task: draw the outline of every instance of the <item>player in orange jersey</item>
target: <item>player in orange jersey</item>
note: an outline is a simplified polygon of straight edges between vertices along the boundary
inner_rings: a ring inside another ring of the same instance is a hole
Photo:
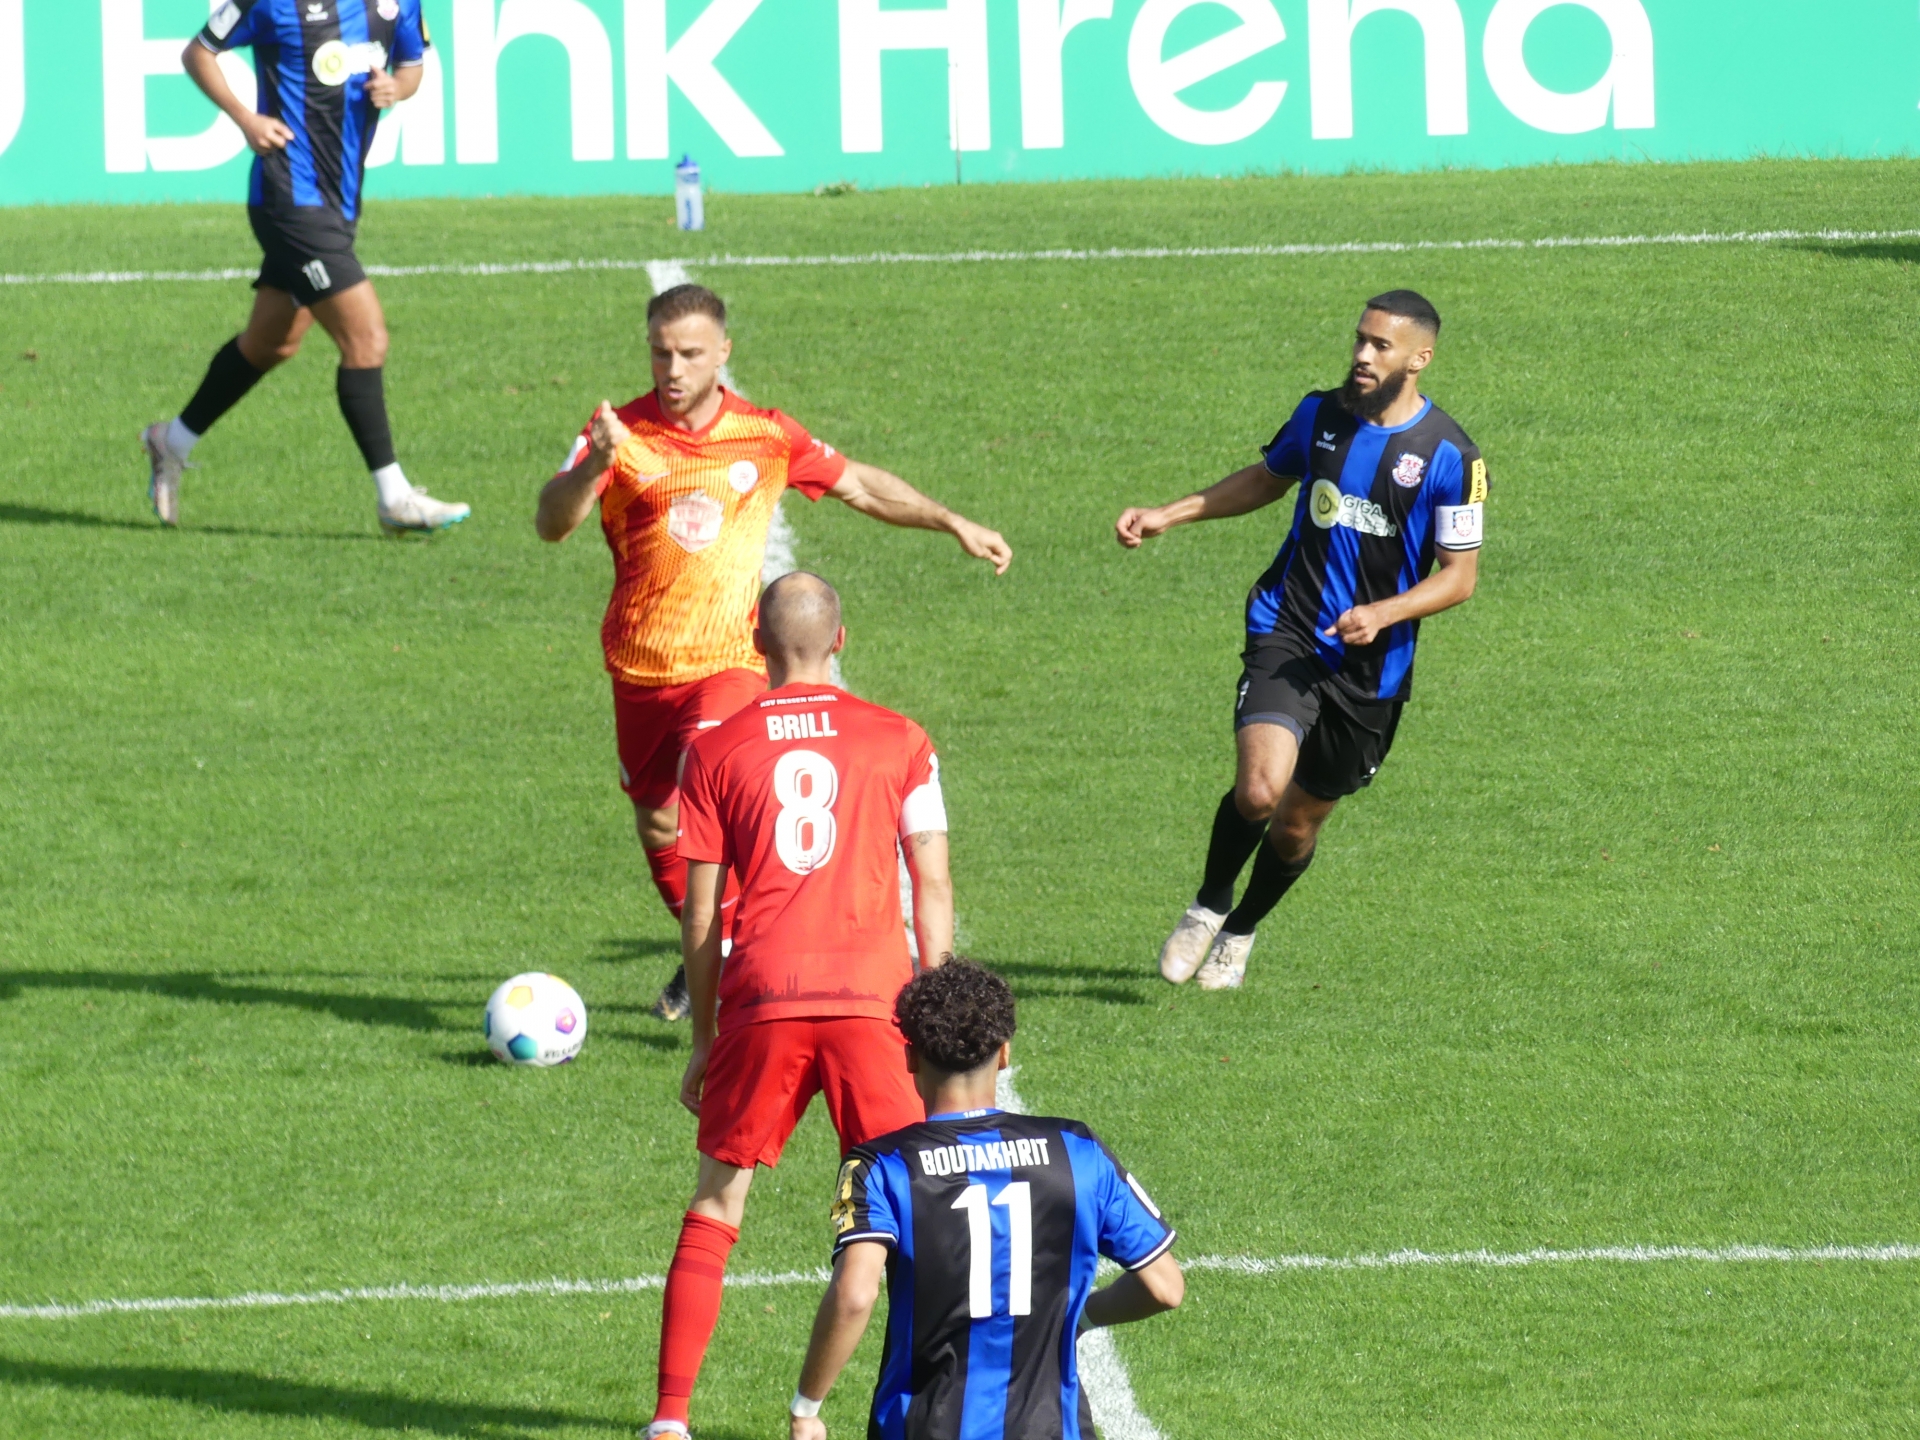
[[[685,872],[676,848],[678,779],[682,759],[695,734],[717,725],[764,688],[764,666],[751,640],[769,522],[786,487],[815,500],[826,494],[892,525],[946,531],[966,552],[1006,572],[1012,552],[1000,535],[952,512],[887,472],[840,455],[781,412],[755,408],[720,382],[731,349],[723,301],[704,287],[682,284],[654,296],[647,309],[654,389],[617,410],[604,401],[541,496],[535,526],[544,541],[564,541],[599,503],[603,530],[615,557],[615,584],[601,632],[607,667],[612,677],[622,787],[634,805],[638,832],[661,898],[677,918],[685,897]],[[669,982],[654,1010],[663,1019],[685,1018],[684,971]]]
[[[720,1309],[724,1266],[738,1233],[756,1164],[774,1165],[814,1094],[823,1093],[843,1149],[926,1118],[891,1007],[913,971],[900,915],[897,856],[903,849],[914,881],[913,922],[922,964],[935,968],[950,957],[954,924],[945,814],[934,748],[918,724],[834,686],[831,661],[845,641],[838,597],[818,576],[796,572],[774,582],[762,596],[755,643],[766,657],[770,689],[693,744],[682,787],[680,848],[689,868],[682,943],[692,1001],[694,1049],[683,1080],[681,1101],[698,1115],[699,1176],[664,1289],[657,1409],[648,1436],[686,1436],[690,1395]],[[729,867],[742,886],[731,951],[722,972],[719,910]]]

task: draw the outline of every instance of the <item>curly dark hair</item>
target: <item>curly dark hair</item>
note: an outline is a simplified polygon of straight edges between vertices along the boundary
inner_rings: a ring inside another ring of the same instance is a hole
[[[965,958],[955,958],[938,968],[921,972],[898,993],[894,1008],[903,1033],[916,1051],[936,1068],[954,1075],[971,1071],[988,1062],[1016,1030],[1015,999],[1007,982],[990,970]]]

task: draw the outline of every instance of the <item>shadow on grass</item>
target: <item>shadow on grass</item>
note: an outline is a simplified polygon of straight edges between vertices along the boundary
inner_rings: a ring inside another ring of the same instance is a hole
[[[402,998],[312,992],[276,987],[234,983],[213,974],[184,972],[148,975],[107,972],[0,971],[0,1000],[13,998],[23,989],[101,990],[225,1004],[271,1005],[328,1014],[353,1023],[388,1025],[424,1032],[452,1030],[426,1002]]]
[[[980,962],[1011,981],[1016,979],[1141,981],[1153,977],[1156,972],[1143,967],[1094,966],[1028,961],[1000,961],[984,959]]]
[[[0,1357],[0,1384],[45,1385],[148,1399],[173,1400],[235,1414],[345,1420],[369,1429],[505,1437],[579,1426],[631,1435],[635,1422],[533,1407],[422,1399],[398,1394],[278,1379],[244,1372],[147,1366],[62,1364]]]
[[[101,516],[87,512],[54,509],[10,503],[0,503],[0,525],[64,526],[160,533],[167,529],[156,520],[139,520]],[[280,540],[368,541],[380,539],[379,535],[368,532],[287,532],[231,526],[189,524],[179,528],[181,533]]]
[[[602,941],[600,951],[592,958],[603,963],[628,963],[659,957],[672,956],[677,964],[681,951],[680,940],[625,937],[611,937]]]
[[[1801,247],[1836,259],[1863,260],[1887,260],[1908,264],[1920,263],[1920,242],[1862,242],[1858,243],[1830,242],[1806,245]]]

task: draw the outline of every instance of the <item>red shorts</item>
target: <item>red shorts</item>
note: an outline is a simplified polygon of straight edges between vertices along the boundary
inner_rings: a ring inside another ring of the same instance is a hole
[[[711,1052],[701,1099],[697,1145],[700,1153],[735,1167],[774,1166],[814,1094],[823,1093],[844,1154],[851,1147],[903,1127],[924,1122],[925,1109],[905,1064],[905,1040],[893,1022],[864,1017],[810,1017],[759,1021],[720,1034]]]
[[[613,681],[617,747],[623,791],[640,807],[658,810],[676,802],[681,757],[699,733],[722,723],[767,688],[765,675],[738,667],[686,684],[664,687],[637,687]]]

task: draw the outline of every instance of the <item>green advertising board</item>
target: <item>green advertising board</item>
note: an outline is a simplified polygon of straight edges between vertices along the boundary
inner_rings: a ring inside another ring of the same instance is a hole
[[[1567,160],[1902,155],[1920,146],[1920,7],[1912,0],[1018,0],[899,4],[890,0],[423,0],[434,45],[421,93],[386,117],[376,142],[370,192],[387,196],[668,192],[679,155],[697,158],[710,186],[735,191],[799,190],[844,180],[866,187],[1059,178],[1502,166]],[[237,199],[248,162],[239,133],[183,77],[178,52],[222,0],[0,0],[0,204]],[[252,93],[246,55],[224,61],[241,94]]]

